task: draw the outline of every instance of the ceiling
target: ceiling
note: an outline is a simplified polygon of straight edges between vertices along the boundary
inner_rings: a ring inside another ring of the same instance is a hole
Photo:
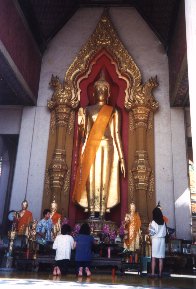
[[[180,0],[105,0],[40,0],[18,0],[20,6],[42,54],[47,46],[47,44],[54,35],[61,29],[77,10],[77,9],[81,7],[106,6],[104,7],[113,6],[131,6],[135,7],[159,38],[167,50],[170,42],[177,13]]]
[[[24,17],[40,50],[41,54],[43,54],[49,42],[55,35],[66,23],[80,7],[88,7],[101,6],[110,7],[114,6],[135,7],[161,41],[164,46],[166,51],[168,51],[170,45],[179,7],[179,0],[101,0],[18,0],[18,3]],[[30,105],[24,94],[23,89],[16,84],[14,88],[9,86],[9,79],[5,79],[4,74],[3,67],[1,64],[0,73],[0,105]],[[14,76],[9,73],[9,77],[14,78]],[[13,83],[17,83],[14,80]]]

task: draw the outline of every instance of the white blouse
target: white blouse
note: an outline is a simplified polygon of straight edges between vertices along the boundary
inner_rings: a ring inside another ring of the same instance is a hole
[[[63,235],[61,234],[56,237],[54,242],[53,245],[53,249],[56,249],[56,253],[55,260],[59,260],[68,259],[70,260],[71,255],[71,251],[74,247],[74,240],[72,236],[68,235]]]
[[[161,238],[166,236],[166,227],[165,222],[163,225],[159,225],[153,220],[150,224],[150,228],[154,231],[154,235],[151,236],[151,238]]]

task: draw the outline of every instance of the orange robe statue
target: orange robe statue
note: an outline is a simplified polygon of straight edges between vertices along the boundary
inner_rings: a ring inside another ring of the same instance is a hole
[[[22,209],[18,214],[18,218],[17,223],[18,221],[17,228],[17,234],[20,235],[24,235],[28,236],[28,228],[33,219],[32,212],[28,210],[27,211],[28,206],[28,202],[25,200],[21,203]]]
[[[130,251],[134,252],[139,249],[140,241],[140,236],[141,220],[139,215],[136,211],[135,205],[136,204],[132,203],[130,205],[130,213],[126,214],[125,219],[124,228],[125,232],[124,241],[124,249]]]

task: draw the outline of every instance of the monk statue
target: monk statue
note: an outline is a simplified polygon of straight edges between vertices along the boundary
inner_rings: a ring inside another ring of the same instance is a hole
[[[135,203],[132,202],[130,205],[129,211],[130,212],[125,215],[124,228],[124,234],[125,232],[124,241],[124,251],[129,251],[134,252],[139,249],[140,245],[140,239],[141,231],[140,233],[141,224],[141,220],[139,215],[136,211],[136,208]]]
[[[90,218],[94,218],[96,213],[98,213],[100,218],[104,218],[106,212],[109,212],[111,208],[115,206],[120,202],[119,169],[119,162],[122,174],[125,178],[125,165],[120,134],[120,116],[118,110],[111,106],[107,105],[110,94],[110,88],[109,84],[105,79],[103,72],[102,72],[99,80],[94,83],[94,92],[95,104],[79,109],[78,118],[79,134],[81,138],[81,144],[79,152],[79,163],[77,171],[73,199],[76,203],[83,207],[90,214]]]
[[[50,217],[51,218],[53,225],[53,238],[54,240],[59,233],[60,235],[61,229],[61,214],[60,214],[57,212],[58,206],[55,200],[53,200],[52,204],[51,202],[50,212],[51,210]]]
[[[29,232],[28,233],[30,223],[31,223],[33,219],[32,212],[28,210],[28,204],[27,200],[24,200],[21,204],[22,209],[18,212],[17,213],[17,235],[24,235],[28,236]]]

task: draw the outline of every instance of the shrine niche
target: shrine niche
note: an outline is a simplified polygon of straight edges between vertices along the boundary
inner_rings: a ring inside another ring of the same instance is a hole
[[[154,160],[154,150],[153,117],[154,113],[158,108],[158,104],[152,95],[152,91],[158,84],[156,78],[152,78],[146,83],[142,85],[141,75],[139,69],[119,39],[114,29],[108,14],[104,12],[94,32],[86,43],[81,49],[73,62],[67,71],[63,83],[56,77],[52,76],[50,86],[54,91],[51,100],[47,103],[51,113],[50,131],[47,158],[45,184],[42,205],[43,208],[47,208],[54,199],[58,203],[59,212],[69,218],[71,225],[80,220],[88,218],[88,214],[79,206],[74,203],[72,199],[76,178],[79,152],[78,135],[78,111],[80,107],[85,108],[89,105],[94,105],[94,100],[93,93],[94,85],[100,77],[100,72],[104,70],[105,78],[110,87],[110,95],[108,104],[118,110],[121,116],[121,137],[126,169],[126,178],[120,177],[120,195],[119,202],[105,214],[105,218],[119,224],[124,217],[130,203],[134,201],[141,217],[143,223],[147,224],[152,211],[155,205]]]

